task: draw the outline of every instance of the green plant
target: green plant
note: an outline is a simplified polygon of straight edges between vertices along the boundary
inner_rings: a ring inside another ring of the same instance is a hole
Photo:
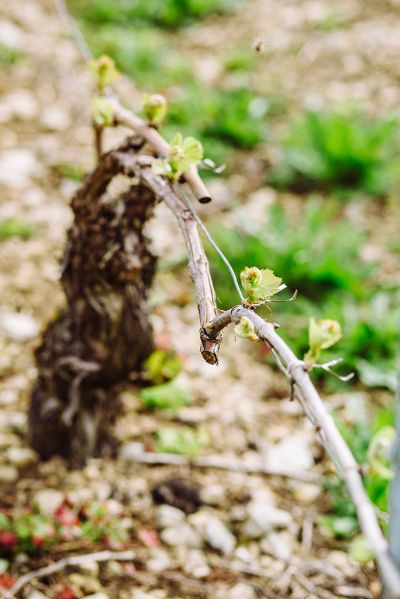
[[[383,117],[374,120],[359,112],[325,112],[307,111],[298,122],[294,124],[282,142],[282,153],[280,162],[272,169],[269,178],[270,183],[282,188],[292,188],[299,191],[309,191],[314,189],[343,191],[347,192],[359,190],[371,195],[383,196],[387,194],[399,178],[398,140],[398,121],[393,117]]]
[[[113,23],[129,27],[137,23],[141,24],[152,23],[166,27],[177,28],[202,18],[211,13],[232,11],[239,4],[238,0],[149,0],[136,2],[127,0],[115,0],[111,2],[107,0],[70,0],[69,3],[75,15],[84,20],[93,24]]]
[[[0,239],[5,239],[16,238],[24,240],[27,240],[34,236],[38,231],[38,227],[34,224],[20,218],[15,218],[11,217],[0,221]]]
[[[15,49],[4,44],[0,43],[0,66],[6,67],[7,66],[16,64],[24,55],[21,51]]]
[[[187,427],[181,427],[177,428],[173,427],[161,427],[157,433],[155,446],[158,453],[172,453],[185,455],[191,458],[197,457],[208,440],[207,432],[202,427],[197,430]]]
[[[168,350],[158,349],[153,351],[145,363],[145,372],[146,378],[156,385],[172,380],[178,375],[182,367],[182,361],[173,350]]]
[[[191,400],[191,395],[188,390],[171,381],[167,383],[162,384],[142,389],[140,392],[140,398],[142,402],[146,407],[156,409],[168,409],[170,410],[179,408],[189,404]]]

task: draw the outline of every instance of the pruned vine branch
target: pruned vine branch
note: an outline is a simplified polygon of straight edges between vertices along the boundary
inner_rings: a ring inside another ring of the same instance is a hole
[[[243,316],[251,321],[259,339],[270,347],[283,366],[283,370],[292,386],[294,395],[299,401],[306,415],[313,424],[321,442],[328,452],[345,482],[356,509],[362,531],[377,561],[384,584],[390,591],[390,599],[400,599],[400,574],[388,550],[388,544],[380,527],[375,510],[364,488],[359,466],[335,424],[312,382],[303,362],[297,358],[293,352],[277,333],[274,324],[264,321],[253,309],[240,305],[217,315],[215,304],[215,296],[210,276],[208,263],[193,214],[187,209],[169,181],[151,172],[149,157],[133,159],[129,157],[126,163],[127,170],[136,176],[154,192],[156,196],[165,202],[175,215],[185,240],[188,253],[190,271],[195,287],[200,317],[201,354],[209,364],[217,364],[222,330],[231,323],[237,324]],[[207,321],[206,316],[210,313],[215,315]]]

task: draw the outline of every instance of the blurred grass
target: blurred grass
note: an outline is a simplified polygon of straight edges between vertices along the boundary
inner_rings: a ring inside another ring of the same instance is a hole
[[[88,22],[94,25],[109,24],[124,26],[145,25],[149,23],[168,28],[177,28],[187,25],[214,13],[223,14],[231,11],[238,7],[241,0],[112,0],[69,0],[68,4],[74,12],[82,17]]]
[[[280,159],[269,175],[269,182],[279,188],[287,188],[299,192],[308,192],[313,190],[334,191],[347,198],[357,191],[372,196],[379,197],[387,195],[400,179],[400,165],[399,152],[400,148],[399,125],[398,119],[388,116],[373,119],[358,111],[305,111],[297,121],[291,125],[282,142]]]
[[[5,67],[10,66],[15,64],[24,57],[24,54],[20,51],[6,45],[0,42],[0,67]]]

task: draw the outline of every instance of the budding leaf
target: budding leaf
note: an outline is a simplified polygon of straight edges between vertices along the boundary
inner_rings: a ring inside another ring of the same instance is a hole
[[[155,125],[159,125],[164,119],[166,115],[167,109],[167,101],[163,95],[157,94],[142,94],[142,104],[143,112],[148,123]]]
[[[112,126],[114,119],[114,114],[113,107],[111,103],[107,98],[103,97],[95,97],[92,102],[92,118],[94,123],[100,126]]]
[[[103,55],[100,58],[89,61],[88,65],[90,70],[96,81],[97,86],[99,91],[103,92],[106,86],[109,85],[119,77],[120,75],[117,69],[113,60],[109,56]]]
[[[281,278],[275,275],[271,269],[259,269],[256,267],[247,267],[241,272],[240,276],[242,285],[246,293],[246,299],[251,303],[264,302],[269,300],[273,296],[278,293],[286,287]]]
[[[369,445],[367,457],[368,457],[369,471],[372,476],[378,476],[389,481],[393,476],[391,454],[393,443],[395,439],[395,429],[391,426],[385,426],[373,435]]]
[[[337,342],[342,336],[342,332],[340,324],[337,321],[328,319],[316,321],[314,318],[310,318],[309,329],[309,346],[310,348],[305,357],[305,360],[312,363],[316,361],[320,354],[321,350],[329,348]]]
[[[153,172],[160,174],[174,180],[178,180],[182,174],[186,172],[192,164],[196,164],[203,158],[203,148],[201,143],[196,139],[191,137],[183,138],[181,133],[177,133],[171,141],[170,144],[171,147],[168,156],[164,159],[158,159],[153,162]]]
[[[235,325],[234,329],[236,336],[253,341],[258,341],[259,339],[255,332],[254,324],[246,317],[242,317],[239,322]]]

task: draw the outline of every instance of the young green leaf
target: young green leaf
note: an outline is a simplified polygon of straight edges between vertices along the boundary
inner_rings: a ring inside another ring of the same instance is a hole
[[[340,324],[334,320],[326,319],[317,321],[313,318],[310,318],[309,327],[309,350],[305,356],[305,361],[309,363],[315,363],[318,359],[321,351],[330,347],[342,338],[342,332]]]
[[[247,267],[241,272],[240,276],[242,285],[246,293],[246,298],[250,303],[265,302],[269,300],[273,296],[278,293],[286,287],[281,278],[275,275],[271,269],[259,269],[256,267]]]
[[[203,148],[200,142],[192,137],[184,138],[181,133],[177,133],[171,141],[170,144],[171,147],[168,156],[164,159],[158,159],[154,161],[152,166],[153,172],[167,177],[173,180],[177,180],[189,169],[191,165],[196,164],[201,161],[203,154]]]
[[[390,481],[393,475],[391,460],[391,452],[395,436],[395,430],[393,426],[385,426],[376,433],[373,436],[369,444],[367,458],[368,458],[369,472],[372,476],[376,476]]]
[[[149,124],[157,126],[161,124],[165,117],[167,112],[167,101],[163,95],[157,94],[142,94],[142,106],[144,115]]]
[[[142,389],[140,392],[140,399],[145,406],[150,408],[163,410],[170,409],[177,409],[186,405],[191,402],[191,396],[188,390],[172,382],[158,385]]]
[[[120,75],[117,69],[113,60],[109,56],[103,55],[100,58],[89,61],[88,65],[90,70],[96,81],[97,86],[98,90],[102,93],[107,86],[117,79]]]
[[[107,98],[98,96],[93,99],[92,104],[92,119],[95,124],[103,127],[108,126],[112,126],[114,118],[113,106]]]
[[[259,341],[259,339],[255,332],[254,325],[251,320],[246,317],[242,317],[239,322],[235,325],[234,329],[236,336],[253,341]]]

